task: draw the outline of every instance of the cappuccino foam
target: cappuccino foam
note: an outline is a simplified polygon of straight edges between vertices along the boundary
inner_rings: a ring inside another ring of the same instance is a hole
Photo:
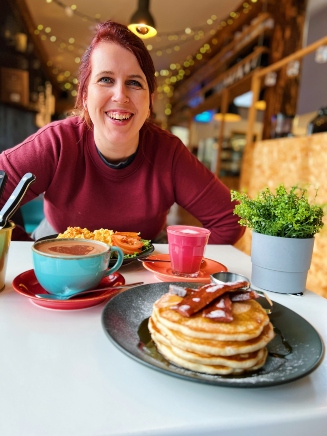
[[[63,241],[59,240],[57,241],[50,241],[43,243],[39,244],[35,247],[39,252],[47,254],[66,256],[84,256],[104,253],[108,248],[96,243],[94,243],[91,241]]]

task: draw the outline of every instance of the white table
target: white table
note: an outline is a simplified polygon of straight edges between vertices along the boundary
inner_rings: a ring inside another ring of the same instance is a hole
[[[12,289],[11,282],[20,273],[32,268],[31,242],[11,242],[5,289],[0,295],[0,436],[39,436],[175,435],[212,435],[237,436],[241,434],[255,436],[298,435],[325,435],[327,426],[327,364],[326,357],[314,372],[299,380],[279,386],[252,389],[224,387],[201,384],[177,378],[151,369],[135,361],[117,349],[108,339],[101,325],[101,315],[105,303],[87,309],[71,311],[57,311],[38,307]],[[313,325],[327,344],[327,300],[308,292],[302,297],[269,293],[270,298],[292,309]],[[230,270],[250,277],[251,263],[248,256],[230,246],[207,246],[206,257],[220,261]],[[149,283],[158,281],[153,274],[145,270],[141,263],[135,262],[120,269],[127,282],[142,281]],[[167,245],[156,245],[156,252],[167,253]]]

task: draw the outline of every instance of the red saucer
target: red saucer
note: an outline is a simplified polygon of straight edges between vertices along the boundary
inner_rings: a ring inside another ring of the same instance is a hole
[[[118,290],[107,290],[102,292],[86,294],[74,297],[68,300],[54,300],[43,298],[39,298],[34,295],[47,293],[39,283],[36,277],[33,269],[22,273],[13,280],[12,285],[15,291],[25,297],[29,298],[32,303],[49,309],[64,310],[71,310],[82,309],[94,306],[108,300],[118,293]],[[110,286],[117,286],[125,284],[125,278],[119,273],[114,271],[114,273],[102,279],[97,289]]]
[[[194,278],[188,278],[174,275],[172,272],[169,254],[157,254],[147,257],[150,258],[164,260],[167,262],[153,262],[153,263],[144,261],[143,264],[144,268],[154,273],[157,278],[161,281],[168,282],[172,281],[181,282],[189,282],[210,283],[211,280],[210,275],[217,272],[223,272],[227,271],[227,267],[219,262],[206,258],[205,257],[201,265],[200,270],[198,277]]]

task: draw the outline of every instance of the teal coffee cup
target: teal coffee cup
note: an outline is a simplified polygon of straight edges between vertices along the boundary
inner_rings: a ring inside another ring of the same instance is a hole
[[[96,288],[102,278],[111,274],[119,269],[123,262],[124,255],[121,249],[117,247],[108,245],[99,241],[83,239],[48,239],[37,241],[33,244],[32,249],[34,271],[37,279],[40,284],[48,293],[63,297]],[[110,257],[112,252],[117,253],[117,259],[115,265],[108,269]]]

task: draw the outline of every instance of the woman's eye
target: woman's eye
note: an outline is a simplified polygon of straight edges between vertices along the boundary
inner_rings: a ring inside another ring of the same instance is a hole
[[[103,78],[99,79],[99,83],[109,84],[113,83],[113,80],[111,78],[107,77],[101,77]]]
[[[139,81],[135,80],[129,80],[127,83],[128,86],[131,86],[135,88],[143,89],[143,87]]]

